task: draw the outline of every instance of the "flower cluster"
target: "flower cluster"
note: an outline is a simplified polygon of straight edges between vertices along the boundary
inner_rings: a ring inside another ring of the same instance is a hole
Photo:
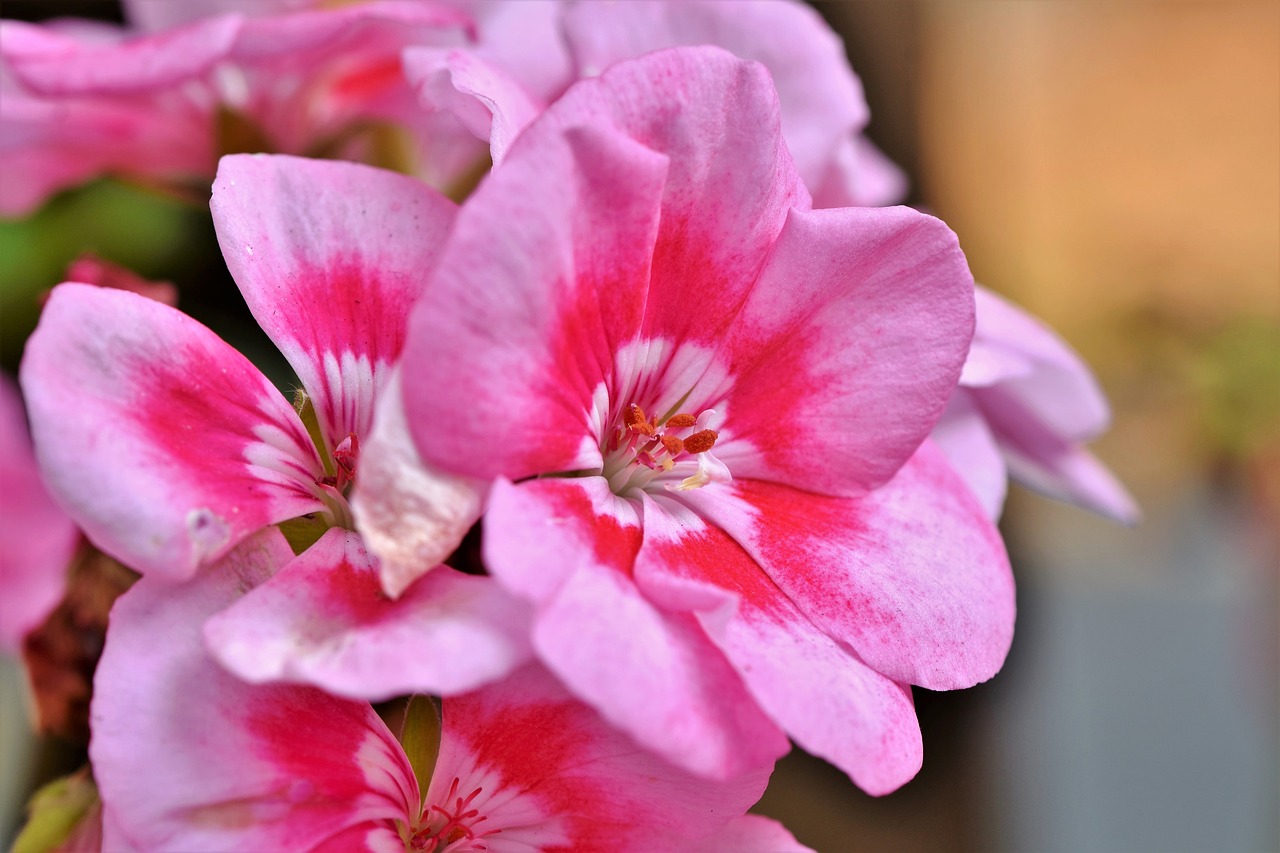
[[[343,4],[133,1],[134,31],[5,23],[0,42],[0,147],[7,161],[0,211],[26,212],[56,190],[102,174],[208,195],[219,244],[249,310],[298,377],[290,400],[243,354],[139,283],[112,287],[90,270],[53,289],[20,368],[38,471],[8,395],[5,455],[18,468],[5,493],[5,641],[12,646],[54,606],[76,537],[142,577],[116,604],[93,685],[90,753],[102,849],[511,850],[800,850],[776,822],[746,814],[790,740],[837,766],[868,793],[888,793],[913,778],[923,755],[910,686],[949,691],[987,680],[1001,668],[1013,634],[1013,579],[995,522],[1009,474],[1127,521],[1133,505],[1081,444],[1105,426],[1105,405],[1085,366],[1047,330],[974,284],[954,234],[937,219],[893,203],[905,189],[900,173],[862,137],[868,113],[839,41],[809,8],[787,2],[375,2]]]

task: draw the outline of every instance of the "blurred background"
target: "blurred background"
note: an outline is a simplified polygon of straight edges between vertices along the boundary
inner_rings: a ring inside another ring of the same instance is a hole
[[[759,810],[782,819],[802,841],[820,850],[1266,851],[1280,849],[1280,195],[1280,5],[1270,0],[1120,0],[1108,3],[1079,0],[884,0],[814,5],[843,36],[872,108],[870,135],[913,179],[912,203],[930,209],[956,229],[977,279],[1048,321],[1093,365],[1114,406],[1114,428],[1093,448],[1137,496],[1146,520],[1130,530],[1013,487],[1003,524],[1019,586],[1019,623],[1008,665],[991,683],[955,695],[916,691],[925,744],[925,769],[904,790],[877,800],[862,794],[840,773],[798,752],[782,762]],[[85,250],[181,286],[182,306],[257,359],[273,352],[241,318],[205,212],[119,185],[102,183],[55,199],[30,220],[0,223],[0,363],[11,376],[38,311],[37,294],[56,283],[70,260]],[[22,682],[14,663],[2,663],[0,839],[10,838],[30,784],[60,768],[25,735]],[[113,3],[8,2],[4,16],[37,19],[63,13],[118,17]]]

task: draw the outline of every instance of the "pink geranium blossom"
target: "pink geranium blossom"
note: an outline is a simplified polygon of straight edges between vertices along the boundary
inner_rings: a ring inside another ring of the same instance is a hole
[[[250,309],[293,366],[305,391],[296,410],[254,366],[213,333],[176,310],[130,293],[69,283],[54,289],[21,368],[39,457],[50,488],[96,546],[130,567],[172,581],[186,580],[265,526],[284,524],[307,554],[209,629],[227,664],[250,678],[310,681],[367,699],[413,690],[452,691],[469,688],[504,672],[525,658],[520,606],[490,582],[445,568],[394,602],[380,594],[375,567],[354,528],[348,496],[362,474],[362,443],[373,431],[374,409],[400,352],[408,314],[454,216],[453,203],[411,178],[351,164],[244,155],[224,159],[214,191],[214,220],[226,259]],[[478,512],[478,497],[468,484],[437,478],[443,518],[468,525]],[[403,656],[402,649],[415,643],[462,644],[471,656]],[[255,618],[259,599],[270,609],[270,622]]]
[[[957,390],[933,436],[979,496],[993,519],[1000,515],[1008,475],[1054,498],[1072,502],[1124,523],[1135,524],[1141,513],[1124,488],[1083,445],[1105,431],[1110,418],[1107,403],[1087,365],[1054,333],[1037,320],[988,290],[977,288],[975,338]]]
[[[814,10],[802,3],[776,0],[743,3],[732,0],[685,0],[681,2],[587,0],[563,4],[557,20],[572,63],[560,80],[554,74],[560,63],[555,51],[517,53],[515,39],[493,39],[491,45],[408,49],[405,54],[405,70],[429,109],[452,112],[479,137],[489,141],[494,164],[499,163],[516,135],[576,78],[594,76],[616,62],[665,48],[706,44],[722,47],[745,59],[759,61],[769,69],[780,97],[782,130],[801,178],[812,191],[815,207],[873,206],[896,203],[906,195],[906,178],[862,133],[870,117],[859,81],[850,67],[840,39]],[[494,4],[498,9],[521,8],[526,3]]]
[[[443,701],[437,757],[424,748],[408,753],[368,704],[335,698],[310,687],[245,684],[219,668],[203,649],[198,625],[274,573],[293,556],[280,533],[268,531],[246,541],[216,565],[179,589],[146,577],[117,604],[96,681],[91,755],[108,817],[104,849],[291,850],[558,851],[784,851],[804,849],[771,820],[741,816],[765,788],[770,767],[757,766],[734,780],[715,784],[678,770],[632,744],[533,665],[502,682]]]
[[[272,151],[394,163],[443,187],[465,175],[484,154],[469,133],[450,116],[424,114],[400,71],[400,52],[407,44],[466,44],[472,19],[459,11],[434,3],[383,0],[336,9],[301,10],[253,17],[234,12],[195,19],[151,33],[84,25],[44,27],[6,20],[0,30],[0,148],[9,167],[0,200],[0,215],[23,214],[57,190],[106,173],[173,187],[206,187],[221,154],[242,151]]]
[[[80,536],[71,521],[49,496],[34,457],[19,391],[7,376],[0,376],[0,473],[5,486],[0,492],[0,612],[0,653],[17,654],[23,636],[45,619],[61,599],[66,579],[66,572]]]
[[[925,439],[956,384],[972,333],[972,280],[951,232],[933,218],[902,208],[814,211],[780,136],[777,99],[765,70],[712,48],[657,52],[577,85],[529,127],[465,207],[413,318],[402,366],[406,415],[424,461],[448,473],[492,482],[484,523],[483,558],[496,579],[536,608],[531,638],[538,656],[573,691],[642,743],[701,774],[726,776],[783,750],[778,724],[806,749],[832,760],[870,792],[890,791],[917,772],[921,748],[908,683],[944,690],[971,685],[998,671],[1011,640],[1013,587],[1001,540],[963,484]]]

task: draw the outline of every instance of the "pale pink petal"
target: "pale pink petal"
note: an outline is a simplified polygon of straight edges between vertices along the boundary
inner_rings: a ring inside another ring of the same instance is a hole
[[[44,621],[63,595],[67,570],[80,534],[68,517],[50,498],[36,464],[19,393],[7,375],[0,375],[0,481],[5,485],[0,491],[0,577],[0,653],[16,654],[26,633]]]
[[[596,505],[626,504],[609,493],[602,477],[581,480],[539,480],[515,486],[500,480],[492,489],[485,524],[484,558],[497,580],[538,603],[533,636],[538,657],[576,694],[645,746],[697,774],[724,779],[776,758],[786,751],[785,739],[749,696],[737,674],[689,614],[661,612],[642,595],[628,574],[641,535],[635,521],[600,514]]]
[[[476,3],[462,0],[464,9],[474,17],[477,37],[475,51],[485,60],[501,67],[539,101],[548,102],[559,96],[574,78],[572,65],[565,43],[563,20],[566,4],[561,0],[507,0],[503,2]]]
[[[1142,518],[1140,509],[1124,487],[1107,468],[1077,442],[1067,439],[1051,425],[1041,421],[1018,390],[1007,385],[972,391],[973,397],[995,438],[1013,478],[1053,498],[1074,503],[1126,524],[1135,524]]]
[[[430,43],[435,36],[452,42],[472,25],[472,18],[466,12],[443,3],[429,3],[418,0],[376,0],[372,2],[323,6],[275,14],[252,16],[244,22],[232,53],[234,58],[249,65],[261,60],[305,56],[315,51],[340,50],[348,56],[383,52],[390,47],[393,57],[405,44]],[[330,61],[339,65],[341,56],[330,55]]]
[[[317,0],[184,0],[177,2],[170,0],[122,0],[126,19],[138,29],[155,31],[174,27],[180,24],[200,19],[233,12],[248,15],[278,14],[289,11],[311,8],[316,5]]]
[[[119,831],[140,848],[193,851],[307,849],[348,828],[375,820],[404,819],[416,805],[417,785],[401,747],[368,704],[337,699],[308,687],[248,685],[222,670],[205,654],[199,627],[206,618],[235,601],[245,589],[260,583],[292,555],[279,532],[265,531],[190,582],[176,587],[154,577],[144,578],[116,603],[104,653],[95,677],[90,754],[97,781]]]
[[[328,162],[283,156],[241,155],[222,158],[210,201],[219,241],[229,268],[256,319],[289,360],[312,399],[330,449],[352,434],[366,436],[372,424],[374,403],[402,346],[409,310],[420,292],[454,216],[454,205],[429,187],[411,178],[352,163]]]
[[[926,443],[891,482],[862,498],[827,498],[782,486],[738,479],[728,487],[712,486],[686,494],[685,500],[738,541],[808,618],[833,637],[848,644],[865,663],[892,680],[940,690],[967,687],[990,678],[1000,669],[1011,643],[1015,609],[1013,580],[1001,537],[967,487],[937,449]]]
[[[2,56],[17,78],[33,91],[45,95],[125,94],[148,93],[201,76],[227,56],[241,30],[242,20],[236,14],[195,21],[155,35],[144,35],[108,43],[99,40],[87,41],[56,33],[50,28],[5,21],[2,33]]]
[[[874,489],[892,476],[931,430],[956,385],[969,346],[973,320],[972,278],[954,235],[942,222],[906,208],[793,211],[725,347],[732,355],[733,388],[727,398],[726,434],[716,453],[737,478],[765,479],[821,493],[851,495]]]
[[[850,67],[841,40],[812,8],[799,3],[742,3],[735,0],[684,0],[678,3],[646,2],[581,2],[570,7],[565,20],[566,37],[581,74],[594,76],[617,62],[663,48],[699,45],[717,45],[744,59],[759,61],[768,69],[779,96],[782,132],[801,176],[809,187],[815,187],[839,144],[866,123],[868,114],[860,83]]]
[[[985,288],[975,290],[976,308],[975,342],[988,347],[997,348],[1016,365],[1030,363],[1031,368],[1012,371],[1005,379],[1004,387],[1014,392],[1023,406],[1064,437],[1081,442],[1091,440],[1105,430],[1110,420],[1109,406],[1096,380],[1086,364],[1058,335],[1034,317]]]
[[[1005,457],[1012,476],[1049,496],[1072,502],[1125,523],[1136,523],[1141,512],[1124,487],[1082,445],[1105,430],[1110,418],[1107,402],[1087,365],[1063,340],[1033,317],[981,287],[977,291],[977,327],[973,349],[962,380]]]
[[[409,587],[399,599],[391,600],[382,592],[375,564],[356,533],[334,528],[268,581],[210,620],[204,629],[211,653],[232,672],[251,682],[283,681],[310,684],[342,696],[378,701],[410,693],[446,695],[468,690],[506,674],[531,656],[528,640],[530,616],[528,606],[487,578],[466,575],[442,566]]]
[[[677,769],[630,740],[565,691],[541,667],[531,666],[496,684],[443,702],[443,731],[440,752],[426,802],[445,803],[454,785],[462,797],[478,787],[482,790],[470,804],[486,817],[476,830],[499,830],[482,839],[492,853],[524,853],[528,851],[617,851],[621,853],[647,853],[651,851],[702,851],[730,820],[741,815],[763,792],[772,763],[753,765],[729,782],[714,782]]]
[[[715,612],[697,614],[710,637],[732,662],[760,706],[806,751],[831,761],[870,794],[885,794],[910,780],[921,767],[922,743],[909,689],[876,672],[808,620],[741,547],[716,528],[672,523],[654,501],[645,501],[645,542],[637,558],[636,570],[715,584],[736,596],[738,605],[731,615]]]
[[[944,453],[952,466],[961,476],[982,504],[988,518],[998,520],[1001,514],[1007,491],[1008,474],[1004,459],[989,426],[974,402],[972,392],[962,387],[957,389],[930,436],[930,440]]]
[[[589,412],[593,395],[612,365],[615,350],[639,331],[667,159],[618,134],[592,128],[581,128],[525,148],[526,156],[509,158],[468,200],[426,293],[414,312],[404,356],[404,405],[420,452],[428,464],[466,476],[520,478],[546,471],[598,467],[602,462]]]
[[[545,106],[503,69],[468,51],[427,49],[418,48],[405,51],[404,68],[407,79],[417,90],[423,105],[426,109],[451,112],[478,138],[489,143],[491,158],[495,167],[501,163],[511,143]]]
[[[174,578],[190,577],[199,565],[218,558],[247,535],[261,527],[323,509],[315,483],[323,473],[303,424],[282,396],[250,362],[202,325],[173,309],[135,294],[69,283],[55,288],[26,350],[21,372],[37,453],[50,491],[95,544],[133,569]]]
[[[720,834],[708,840],[702,850],[706,853],[805,853],[814,853],[811,849],[799,843],[782,824],[761,815],[747,814],[732,820]]]
[[[909,181],[904,172],[863,135],[856,135],[843,140],[828,163],[826,172],[813,190],[814,208],[841,207],[877,207],[903,203],[908,193]]]
[[[412,440],[403,405],[399,368],[394,368],[375,406],[374,425],[367,441],[362,442],[359,473],[352,493],[352,511],[368,550],[378,558],[382,588],[390,597],[398,597],[412,582],[444,561],[460,544],[464,536],[481,515],[486,487],[485,482],[456,477],[425,465]]]

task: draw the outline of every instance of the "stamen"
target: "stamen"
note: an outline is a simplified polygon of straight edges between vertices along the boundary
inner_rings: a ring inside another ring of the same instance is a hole
[[[687,413],[677,413],[667,420],[665,426],[670,429],[680,429],[690,427],[696,425],[696,417]]]
[[[668,435],[661,436],[661,443],[668,453],[673,457],[677,456],[685,450],[685,444],[679,437]]]
[[[705,452],[711,449],[714,445],[718,437],[718,433],[714,430],[709,429],[705,429],[687,437],[683,443],[683,449],[690,454],[696,454]]]

